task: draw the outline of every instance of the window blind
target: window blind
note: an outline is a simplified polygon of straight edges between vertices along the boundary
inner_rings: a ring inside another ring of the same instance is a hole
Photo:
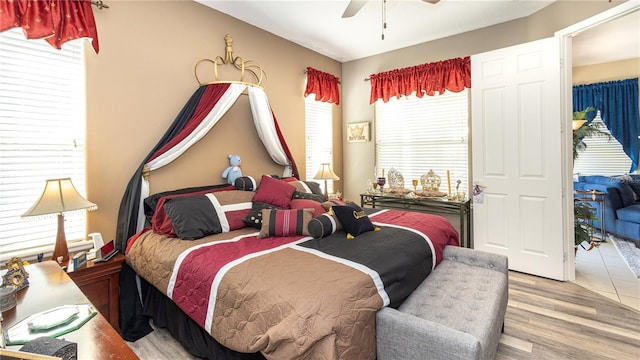
[[[62,50],[57,50],[42,40],[26,40],[21,30],[17,28],[0,33],[0,229],[0,253],[4,254],[55,243],[57,228],[56,216],[37,218],[20,218],[22,214],[34,204],[42,192],[47,179],[70,177],[79,192],[84,195],[85,165],[84,160],[85,109],[83,44],[81,39],[65,43]],[[64,214],[67,240],[85,238],[86,216],[84,212]]]
[[[388,102],[376,101],[375,106],[375,134],[376,168],[371,175],[373,181],[382,174],[383,168],[386,176],[392,167],[404,176],[405,188],[413,189],[412,180],[420,178],[431,170],[441,178],[440,191],[447,192],[447,169],[450,173],[452,193],[456,191],[457,179],[461,182],[458,190],[468,192],[469,161],[468,156],[468,93],[466,89],[459,93],[447,92],[441,95],[419,98],[414,95],[399,99],[393,98]]]
[[[312,179],[320,168],[321,163],[332,163],[333,154],[332,131],[332,104],[325,102],[316,101],[314,95],[310,94],[305,99],[305,135],[306,143],[305,147],[306,159],[306,180],[318,182],[324,188],[324,181]],[[327,181],[328,194],[333,192],[333,180]]]
[[[609,138],[605,136],[594,136],[587,137],[583,140],[587,147],[584,151],[578,151],[578,157],[574,163],[574,174],[583,175],[619,175],[628,173],[631,166],[631,160],[624,152],[621,144],[612,136]],[[603,121],[599,111],[592,122],[600,125],[600,129],[610,135],[610,133]]]

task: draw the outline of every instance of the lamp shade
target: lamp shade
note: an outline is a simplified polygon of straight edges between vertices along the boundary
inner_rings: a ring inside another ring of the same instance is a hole
[[[329,163],[322,163],[320,168],[314,177],[314,179],[321,180],[340,180],[340,179],[333,171]]]
[[[51,179],[46,181],[45,187],[43,193],[33,206],[21,216],[25,217],[52,214],[63,214],[61,213],[77,210],[97,210],[97,205],[87,200],[79,194],[72,183],[70,178],[63,178],[59,179]]]
[[[586,124],[586,120],[573,120],[572,123],[572,130],[578,130],[585,122]]]

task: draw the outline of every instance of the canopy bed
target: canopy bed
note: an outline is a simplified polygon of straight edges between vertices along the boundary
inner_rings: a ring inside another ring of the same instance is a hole
[[[144,160],[131,178],[120,207],[117,242],[120,250],[126,253],[120,288],[121,328],[124,339],[134,341],[150,332],[149,317],[158,326],[168,328],[171,334],[196,356],[212,359],[372,359],[376,358],[375,313],[384,306],[398,307],[429,274],[441,260],[444,246],[459,244],[458,233],[446,219],[434,215],[396,210],[361,209],[356,204],[346,204],[337,199],[326,199],[315,183],[300,181],[293,158],[285,143],[260,82],[264,73],[258,65],[256,73],[257,83],[222,81],[201,85],[158,144]],[[223,184],[174,190],[149,196],[148,173],[174,160],[207,133],[244,91],[248,94],[258,135],[274,162],[284,167],[282,177],[262,175],[259,182],[239,178],[234,185]],[[232,56],[231,38],[226,36],[227,56],[210,60],[214,65],[231,64],[244,73],[250,64]]]

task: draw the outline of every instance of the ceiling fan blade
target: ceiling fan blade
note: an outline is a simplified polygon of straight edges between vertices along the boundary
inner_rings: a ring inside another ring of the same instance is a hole
[[[439,2],[441,0],[423,0],[421,1],[427,2],[433,4],[435,4]]]
[[[347,7],[342,15],[342,18],[348,18],[353,16],[358,12],[360,11],[362,7],[366,4],[367,1],[351,0]]]

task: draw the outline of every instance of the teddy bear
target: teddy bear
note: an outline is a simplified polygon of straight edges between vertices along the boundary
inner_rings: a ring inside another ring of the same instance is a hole
[[[228,155],[230,166],[225,169],[222,174],[222,177],[227,179],[227,183],[233,185],[235,184],[235,180],[239,177],[243,176],[240,168],[241,166],[241,160],[240,156],[232,154]]]

